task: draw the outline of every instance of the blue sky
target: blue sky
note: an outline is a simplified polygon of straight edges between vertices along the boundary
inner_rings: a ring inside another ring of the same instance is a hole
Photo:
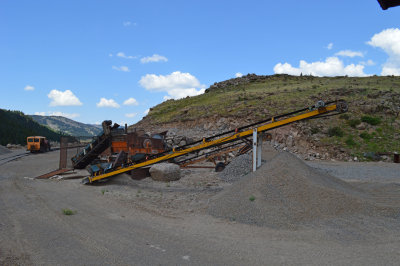
[[[141,119],[147,109],[169,98],[177,98],[199,94],[211,84],[248,73],[267,75],[276,73],[307,74],[322,76],[348,75],[352,76],[400,74],[400,6],[383,11],[376,0],[296,1],[135,1],[32,1],[1,0],[0,5],[0,108],[23,111],[27,114],[61,114],[85,123],[97,123],[106,119],[131,124]]]

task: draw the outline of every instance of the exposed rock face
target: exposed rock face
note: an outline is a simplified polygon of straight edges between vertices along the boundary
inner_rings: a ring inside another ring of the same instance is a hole
[[[174,181],[179,180],[181,177],[180,173],[180,168],[178,165],[169,163],[159,163],[161,164],[156,164],[151,167],[149,171],[152,179],[158,181],[165,181],[163,182]]]
[[[167,146],[168,149],[171,149],[175,147],[182,146],[189,144],[193,142],[193,140],[192,138],[177,134],[176,130],[169,130],[167,134],[165,139]]]

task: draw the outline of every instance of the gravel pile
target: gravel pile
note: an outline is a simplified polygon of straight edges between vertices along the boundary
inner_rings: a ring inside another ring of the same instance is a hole
[[[306,224],[329,218],[355,214],[359,214],[375,216],[385,215],[393,217],[399,214],[397,209],[376,206],[371,202],[367,200],[367,195],[360,189],[354,187],[348,183],[312,168],[296,157],[287,152],[277,154],[255,172],[244,177],[216,196],[211,201],[207,212],[214,216],[248,224],[278,228],[295,228],[301,224]]]
[[[1,145],[0,146],[0,155],[6,154],[11,152],[9,149]]]
[[[252,168],[252,158],[251,154],[244,154],[234,158],[226,167],[223,171],[218,174],[218,177],[223,180],[227,182],[234,182],[251,172]]]

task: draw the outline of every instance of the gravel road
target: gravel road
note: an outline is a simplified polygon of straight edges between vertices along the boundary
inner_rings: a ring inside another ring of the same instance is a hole
[[[326,265],[397,265],[400,258],[398,250],[400,239],[394,227],[367,228],[364,233],[355,237],[344,220],[338,229],[319,228],[303,230],[281,230],[244,224],[211,217],[200,210],[192,213],[178,212],[174,215],[163,215],[157,212],[143,208],[140,200],[136,199],[137,188],[134,184],[116,189],[117,183],[86,186],[81,185],[79,180],[33,180],[28,178],[54,170],[58,165],[58,151],[23,157],[0,166],[0,265],[249,265]],[[133,192],[131,198],[116,195],[122,190],[128,193],[130,188]],[[67,216],[61,211],[66,208],[77,212],[73,215]],[[169,187],[164,184],[159,187],[173,192],[174,184]],[[140,194],[153,195],[143,187]],[[192,194],[187,195],[188,202]],[[185,184],[183,176],[181,184]],[[151,181],[146,181],[150,187]]]

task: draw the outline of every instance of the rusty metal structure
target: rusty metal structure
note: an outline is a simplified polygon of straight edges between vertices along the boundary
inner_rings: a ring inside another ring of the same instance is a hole
[[[128,133],[126,124],[124,128],[120,128],[118,124],[111,125],[113,121],[107,120],[102,122],[103,133],[96,137],[74,156],[71,158],[73,169],[83,169],[88,167],[89,172],[104,172],[108,169],[117,167],[134,162],[144,161],[149,156],[160,153],[165,152],[165,145],[164,138],[166,132],[158,134],[149,135],[141,130]]]
[[[159,134],[155,134],[151,136],[140,131],[129,132],[119,130],[111,133],[111,145],[101,154],[109,156],[116,153],[123,152],[127,154],[132,160],[136,161],[140,158],[146,155],[156,154],[165,151],[164,133]]]

